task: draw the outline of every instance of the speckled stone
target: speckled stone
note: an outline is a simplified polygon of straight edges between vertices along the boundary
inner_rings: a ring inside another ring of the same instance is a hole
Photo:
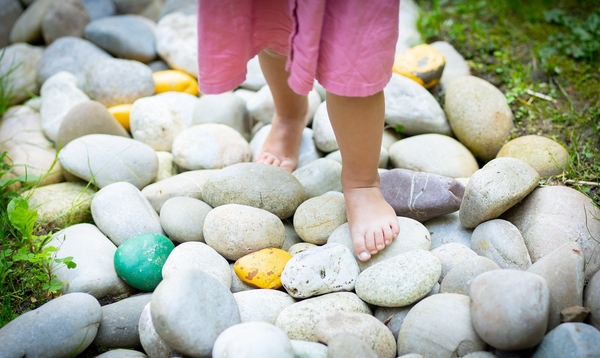
[[[371,304],[386,307],[396,307],[405,306],[415,302],[429,293],[438,280],[442,269],[439,259],[428,251],[422,250],[411,250],[376,264],[361,272],[356,281],[355,291],[360,298]]]
[[[536,170],[541,177],[546,177],[561,174],[566,168],[569,162],[569,155],[566,149],[556,141],[542,136],[534,135],[529,135],[516,138],[503,145],[496,157],[511,157],[523,160]]]
[[[307,200],[298,207],[293,218],[294,228],[298,235],[303,241],[320,245],[327,243],[329,237],[333,231],[343,224],[347,222],[345,201],[343,197],[327,196],[319,196]]]

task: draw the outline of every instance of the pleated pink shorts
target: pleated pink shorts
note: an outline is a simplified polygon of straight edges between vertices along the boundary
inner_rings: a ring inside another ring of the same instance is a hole
[[[265,48],[269,48],[288,57],[286,67],[290,72],[288,83],[296,93],[305,95],[311,90],[315,79],[328,91],[337,95],[362,97],[374,94],[382,90],[391,78],[396,43],[398,35],[399,0],[198,0],[198,50],[199,88],[202,93],[215,94],[233,90],[245,80],[248,61]]]

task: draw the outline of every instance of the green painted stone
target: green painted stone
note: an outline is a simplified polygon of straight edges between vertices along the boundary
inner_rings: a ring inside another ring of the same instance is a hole
[[[162,268],[172,250],[174,249],[174,244],[164,235],[153,233],[143,233],[127,240],[117,248],[114,258],[114,263],[117,274],[128,284],[135,288],[146,291],[153,291],[162,279]]]

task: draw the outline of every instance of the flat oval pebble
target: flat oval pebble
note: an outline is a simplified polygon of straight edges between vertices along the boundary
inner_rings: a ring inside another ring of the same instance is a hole
[[[468,247],[471,247],[471,238],[473,230],[463,227],[459,219],[459,214],[457,210],[456,212],[436,217],[425,222],[422,224],[429,230],[431,237],[431,250],[444,244],[453,242],[462,244]]]
[[[374,255],[366,262],[358,260],[355,254],[354,255],[362,272],[363,270],[385,260],[396,256],[402,253],[417,249],[429,250],[431,245],[431,235],[425,226],[417,221],[409,218],[401,217],[397,217],[398,223],[401,229],[399,235],[383,250]],[[344,245],[354,253],[353,242],[350,233],[349,225],[345,223],[332,232],[328,239],[327,243],[339,243]]]
[[[405,318],[398,335],[398,356],[411,353],[418,353],[425,357],[440,357],[463,356],[471,352],[485,350],[487,345],[477,334],[471,322],[470,306],[471,302],[469,296],[451,293],[442,293],[425,298],[414,306]]]
[[[249,145],[245,138],[238,132],[234,129],[224,124],[212,123],[194,125],[184,130],[174,138],[172,149],[174,160],[179,166],[188,170],[207,169],[219,169],[239,163],[248,162],[251,160],[251,150]]]
[[[204,242],[203,227],[205,218],[212,209],[209,205],[200,200],[189,197],[173,197],[165,202],[160,209],[160,222],[163,229],[171,240],[181,243],[191,241],[195,241]]]
[[[541,177],[546,177],[561,174],[567,167],[569,160],[569,155],[567,150],[561,145],[552,139],[536,135],[529,135],[516,138],[503,145],[496,157],[511,157],[523,160],[536,170]]]
[[[177,245],[171,252],[168,257],[162,268],[162,277],[166,278],[170,276],[175,275],[185,270],[192,269],[199,269],[209,274],[229,289],[232,283],[232,276],[228,261],[220,255],[211,247],[201,242],[187,242]]]
[[[378,263],[361,272],[356,281],[355,291],[360,298],[371,304],[386,307],[399,307],[408,305],[415,302],[429,293],[440,277],[442,267],[438,258],[426,250],[411,250]]]
[[[153,291],[162,279],[162,269],[169,255],[174,248],[173,244],[166,236],[153,233],[145,233],[131,238],[119,246],[115,253],[114,261],[116,270],[119,276],[128,284],[138,289],[146,291]]]
[[[292,174],[281,168],[261,163],[240,163],[223,169],[209,179],[203,189],[203,200],[214,208],[222,205],[234,203],[251,206],[269,211],[282,219],[292,216],[296,209],[306,198],[306,193],[304,188]]]
[[[109,107],[121,104],[133,103],[137,99],[153,95],[154,93],[154,85],[152,77],[152,70],[146,65],[138,61],[130,60],[110,58],[98,61],[91,66],[85,76],[85,91],[91,98],[100,102]]]
[[[458,293],[466,295],[469,295],[469,290],[472,280],[481,273],[493,270],[499,270],[500,266],[490,259],[482,256],[476,256],[474,257],[470,257],[466,260],[456,263],[450,271],[444,276],[439,289],[440,293]]]
[[[342,192],[341,179],[342,165],[338,162],[334,160],[326,158],[319,158],[293,171],[292,173],[304,187],[307,194],[307,198],[311,198],[319,196],[330,191]]]
[[[172,108],[168,102],[158,97],[147,97],[136,100],[133,104],[130,114],[130,128],[133,138],[139,141],[147,144],[156,150],[161,151],[171,151],[175,137],[186,129],[186,125],[183,120],[176,111]]]
[[[480,168],[474,156],[462,143],[451,137],[435,133],[412,136],[399,140],[390,146],[389,150],[390,160],[393,167],[431,173],[453,178],[468,178]]]
[[[265,322],[245,322],[230,327],[221,333],[215,342],[212,352],[212,358],[226,358],[230,357],[249,358],[259,357],[270,358],[294,358],[294,352],[290,340],[282,330],[273,324]]]
[[[281,248],[285,239],[285,232],[282,221],[273,214],[265,210],[249,206],[236,204],[227,204],[215,208],[208,213],[205,219],[203,230],[205,242],[226,258],[230,260],[236,260],[243,256],[265,248]]]
[[[92,181],[97,187],[102,188],[107,185],[118,182],[128,182],[141,189],[154,179],[158,170],[158,160],[154,149],[147,145],[133,139],[103,134],[91,134],[76,139],[72,141],[60,151],[58,158],[63,168],[72,174],[86,181]]]
[[[168,346],[186,355],[197,357],[210,356],[217,337],[227,328],[240,323],[240,318],[238,308],[232,293],[222,284],[205,272],[195,269],[190,269],[168,277],[163,280],[154,291],[151,302],[151,315],[155,330]]]
[[[520,230],[533,263],[569,241],[577,241],[583,249],[586,264],[585,269],[586,280],[590,279],[600,268],[600,252],[597,240],[600,236],[600,221],[595,219],[600,217],[600,209],[584,194],[572,188],[564,186],[546,186],[535,190],[520,203],[506,213],[503,218],[511,222]]]
[[[100,347],[115,348],[136,348],[140,346],[140,337],[138,329],[141,314],[144,308],[151,300],[151,293],[142,293],[102,306],[102,319],[97,333],[93,342],[93,344]]]
[[[105,134],[126,137],[131,137],[125,129],[107,109],[104,105],[96,101],[86,101],[76,105],[67,112],[62,121],[57,134],[57,142],[60,146],[64,146],[74,139],[90,134]]]
[[[546,331],[550,331],[561,323],[561,311],[570,307],[583,305],[583,290],[585,282],[584,269],[585,261],[581,246],[578,242],[568,242],[542,258],[535,262],[527,271],[539,275],[545,279],[549,289],[550,298],[549,305],[548,327]]]
[[[356,279],[360,272],[358,265],[351,252],[348,248],[341,244],[335,243],[331,243],[321,246],[312,248],[296,255],[288,261],[281,275],[281,282],[288,293],[295,298],[305,298],[321,294],[340,291],[350,291],[354,289]]]
[[[458,243],[450,243],[439,246],[431,251],[440,261],[442,266],[440,278],[440,282],[444,279],[445,275],[458,263],[469,259],[478,256],[475,252],[465,245]]]
[[[67,357],[81,353],[91,344],[98,330],[102,315],[100,305],[94,297],[86,293],[70,293],[53,299],[35,310],[27,312],[14,319],[0,329],[0,345],[3,357]],[[57,321],[62,323],[56,326]],[[33,341],[30,337],[36,337]]]
[[[45,247],[54,247],[58,249],[55,254],[57,258],[71,257],[76,266],[75,268],[69,268],[65,265],[59,265],[53,262],[53,273],[59,281],[64,282],[61,293],[85,292],[99,299],[108,295],[118,295],[133,291],[117,274],[114,265],[114,255],[117,248],[95,225],[83,223],[70,226],[54,234]]]
[[[492,160],[496,156],[503,144],[508,138],[513,128],[513,115],[505,96],[498,88],[483,79],[472,76],[466,76],[455,79],[447,88],[444,108],[453,131],[457,139],[462,143],[478,158],[484,161]]]
[[[149,201],[156,212],[160,212],[162,205],[168,200],[175,197],[188,197],[200,200],[204,199],[202,193],[205,184],[209,178],[216,174],[219,170],[212,170],[207,169],[201,170],[186,171],[163,180],[146,186],[142,189],[142,193]]]
[[[277,289],[283,287],[280,278],[285,266],[292,257],[288,252],[277,248],[266,248],[261,250],[251,253],[239,258],[234,265],[235,274],[244,282],[259,288],[268,289]]]
[[[284,308],[296,302],[291,296],[279,290],[267,289],[257,289],[244,291],[234,293],[234,297],[237,303],[240,314],[241,322],[262,321],[275,324],[278,315]]]
[[[422,222],[426,221],[432,218],[457,211],[460,207],[465,188],[460,182],[452,178],[431,173],[421,172],[405,169],[393,169],[380,174],[380,181],[381,192],[384,198],[393,208],[397,216],[407,217]]]
[[[482,168],[472,175],[465,189],[459,212],[460,221],[466,228],[473,228],[485,221],[497,218],[507,210],[519,202],[535,189],[539,181],[539,175],[532,167],[518,159],[505,157],[495,159],[489,162]]]
[[[402,126],[402,133],[408,135],[413,135],[429,133],[435,133],[447,135],[451,135],[452,130],[444,112],[437,101],[429,91],[416,82],[406,77],[397,74],[393,74],[389,82],[384,89],[385,97],[385,123],[393,127]]]
[[[354,312],[371,314],[371,311],[367,304],[359,298],[356,294],[349,292],[334,292],[323,295],[303,300],[293,304],[283,309],[277,318],[276,325],[284,330],[290,339],[294,339],[308,341],[317,342],[318,338],[315,333],[315,327],[319,320],[328,314],[340,311],[345,312]]]
[[[130,238],[145,233],[150,233],[165,234],[161,226],[159,217],[148,201],[135,186],[126,182],[118,182],[106,186],[96,193],[91,202],[91,208],[92,216],[96,225],[101,230],[118,246]],[[119,201],[119,205],[113,205]]]
[[[155,84],[155,93],[160,93],[172,91],[187,93],[196,96],[198,95],[198,84],[195,78],[185,72],[178,70],[166,70],[154,72],[152,76]]]
[[[140,316],[138,325],[140,344],[149,357],[173,357],[181,355],[172,348],[159,336],[154,327],[151,315],[151,303],[147,303],[144,307]]]
[[[519,350],[533,347],[541,341],[545,333],[548,320],[549,304],[549,290],[545,280],[541,277],[527,272],[509,269],[485,272],[474,278],[470,289],[472,322],[479,336],[490,345],[503,350]]]
[[[532,264],[530,256],[522,236],[517,227],[508,221],[500,219],[492,219],[478,225],[473,232],[471,238],[471,249],[480,255],[491,259],[504,269],[512,269],[527,270]]]
[[[319,196],[307,200],[300,205],[296,211],[293,218],[294,228],[298,235],[303,241],[319,245],[327,243],[329,237],[333,231],[343,224],[347,222],[345,201],[343,197],[329,196]]]
[[[335,312],[320,319],[315,328],[315,332],[321,342],[328,344],[334,339],[336,335],[345,333],[354,335],[364,342],[381,358],[396,358],[396,342],[394,337],[388,328],[376,318],[369,314],[364,313],[346,312]]]

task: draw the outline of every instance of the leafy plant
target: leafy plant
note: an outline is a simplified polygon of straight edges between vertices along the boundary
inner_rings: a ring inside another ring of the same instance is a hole
[[[593,61],[598,58],[600,51],[600,10],[594,12],[589,15],[585,21],[581,21],[574,17],[567,14],[564,10],[558,9],[551,9],[543,13],[546,22],[564,27],[569,31],[549,35],[548,40],[549,44],[545,50],[551,54],[555,51],[561,52],[578,59],[586,58]]]

